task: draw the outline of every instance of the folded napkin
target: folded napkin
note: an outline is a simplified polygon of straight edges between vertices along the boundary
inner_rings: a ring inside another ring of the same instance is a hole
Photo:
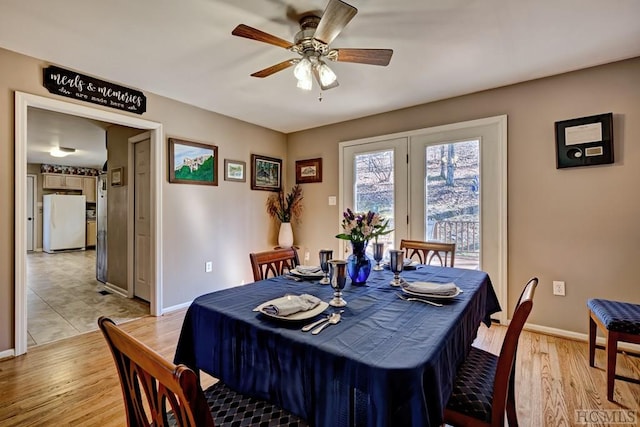
[[[405,284],[404,288],[408,291],[427,295],[448,296],[455,295],[458,291],[457,286],[453,283],[449,283],[441,284],[443,283],[423,282],[413,282]]]
[[[299,265],[295,267],[296,271],[301,274],[307,274],[318,273],[322,272],[321,268],[317,266],[307,266]]]
[[[274,300],[269,304],[263,307],[262,311],[268,314],[283,316],[288,316],[297,312],[310,310],[316,307],[321,301],[320,299],[312,295],[306,294],[300,295],[288,295]]]

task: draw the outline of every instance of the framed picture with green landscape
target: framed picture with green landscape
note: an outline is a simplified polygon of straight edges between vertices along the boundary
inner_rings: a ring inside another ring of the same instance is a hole
[[[217,146],[210,145],[187,141],[173,138],[169,138],[169,182],[174,183],[209,185],[218,186],[218,161]]]
[[[278,191],[281,189],[281,178],[282,160],[280,159],[251,154],[251,189],[255,190]]]

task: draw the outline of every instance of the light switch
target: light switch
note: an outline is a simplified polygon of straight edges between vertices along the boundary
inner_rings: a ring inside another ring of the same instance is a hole
[[[328,202],[329,206],[335,206],[337,204],[337,200],[336,196],[329,196],[328,198]]]

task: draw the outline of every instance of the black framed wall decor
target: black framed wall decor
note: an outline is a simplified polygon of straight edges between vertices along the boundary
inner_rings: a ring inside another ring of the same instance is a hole
[[[608,164],[614,162],[613,138],[613,113],[597,115],[555,122],[556,149],[557,159],[556,168],[562,168]]]

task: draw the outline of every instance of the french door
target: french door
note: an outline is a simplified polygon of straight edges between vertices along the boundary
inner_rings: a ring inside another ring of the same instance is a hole
[[[408,199],[409,195],[407,176],[408,137],[352,144],[343,147],[341,154],[343,158],[341,172],[345,178],[341,200],[342,213],[347,207],[356,212],[366,212],[370,210],[380,213],[385,219],[389,219],[389,225],[394,231],[387,235],[380,237],[378,241],[385,241],[387,249],[396,247],[400,239],[408,235]],[[344,252],[349,250],[348,245],[344,245]]]
[[[389,218],[395,231],[386,238],[387,248],[397,248],[402,238],[456,242],[456,267],[480,269],[489,273],[502,306],[506,305],[506,116],[489,118],[374,138],[340,143],[340,204],[341,212],[348,208],[358,211],[374,210]]]

